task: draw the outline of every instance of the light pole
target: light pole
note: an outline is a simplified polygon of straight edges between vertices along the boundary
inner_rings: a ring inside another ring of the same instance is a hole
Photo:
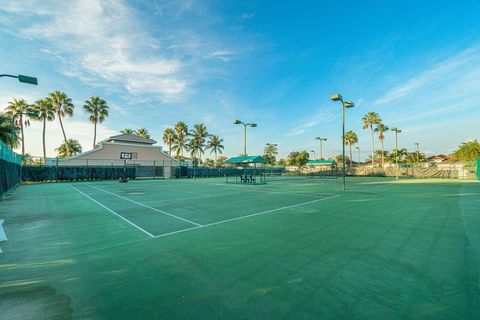
[[[317,137],[315,139],[320,141],[320,160],[324,159],[323,158],[323,141],[327,141],[327,138]]]
[[[416,147],[417,151],[417,165],[419,162],[419,142],[415,142],[417,143],[414,143]]]
[[[21,75],[20,75],[1,74],[0,73],[0,77],[6,77],[17,78],[21,83],[25,83],[34,85],[38,85],[38,81],[37,78],[29,76]]]
[[[310,152],[313,153],[314,157],[313,159],[315,160],[316,158],[315,150],[311,150]]]
[[[257,127],[257,124],[253,123],[245,123],[239,120],[235,120],[234,119],[233,124],[242,124],[244,127],[244,155],[246,158],[247,154],[247,150],[246,146],[247,144],[246,135],[246,131],[247,127]]]
[[[357,165],[361,164],[360,163],[360,149],[357,145],[356,149],[358,150],[358,161]]]
[[[403,132],[399,129],[395,127],[396,128],[392,128],[391,131],[395,132],[395,149],[396,167],[396,180],[400,179],[399,178],[399,167],[398,160],[399,162],[398,155],[398,133],[399,133]]]
[[[345,108],[350,108],[354,107],[354,103],[352,102],[348,102],[343,100],[343,97],[338,93],[334,93],[336,94],[331,95],[330,99],[334,101],[340,101],[342,104],[342,151],[343,181],[343,190],[347,189],[346,188],[346,184],[345,179],[346,179],[345,158]]]

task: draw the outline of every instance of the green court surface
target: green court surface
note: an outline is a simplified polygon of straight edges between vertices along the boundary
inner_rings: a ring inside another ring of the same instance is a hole
[[[349,190],[341,191],[341,180],[304,180],[280,181],[262,185],[225,184],[223,179],[171,180],[141,180],[122,184],[112,181],[23,185],[0,204],[0,214],[9,241],[0,243],[4,253],[0,254],[0,319],[345,319],[480,319],[480,183],[474,182],[431,180],[396,180],[377,178],[352,178],[347,180]]]

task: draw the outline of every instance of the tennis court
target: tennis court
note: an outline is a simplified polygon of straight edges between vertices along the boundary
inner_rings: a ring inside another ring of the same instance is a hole
[[[223,178],[190,180],[138,180],[123,184],[109,181],[23,185],[0,205],[0,209],[8,241],[1,244],[4,252],[0,257],[0,309],[5,319],[62,319],[435,319],[480,319],[479,267],[480,263],[480,188],[479,182],[435,180],[395,180],[384,178],[349,178],[347,191],[342,191],[341,180],[305,179],[271,181],[263,185],[227,184]]]

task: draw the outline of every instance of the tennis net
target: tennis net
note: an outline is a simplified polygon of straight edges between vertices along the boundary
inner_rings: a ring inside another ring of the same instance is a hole
[[[330,171],[325,171],[309,173],[299,172],[288,172],[268,173],[264,173],[264,178],[266,182],[269,182],[291,180],[295,181],[296,180],[300,181],[305,180],[331,179],[337,178],[337,174],[336,170],[328,170]]]

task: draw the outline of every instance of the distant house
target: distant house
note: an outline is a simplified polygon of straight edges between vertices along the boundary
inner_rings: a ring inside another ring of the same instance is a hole
[[[325,171],[331,170],[331,169],[337,165],[335,160],[328,159],[328,160],[322,159],[324,160],[309,160],[306,164],[307,168],[306,166],[308,172]]]
[[[108,138],[100,142],[97,147],[93,149],[68,158],[61,159],[51,158],[47,159],[47,165],[70,166],[150,166],[165,167],[164,176],[168,178],[173,174],[172,167],[176,167],[180,166],[180,162],[176,159],[163,152],[161,146],[155,146],[157,140],[149,139],[133,134],[120,134]]]
[[[446,155],[441,154],[437,155],[431,156],[427,158],[427,162],[436,164],[441,163],[447,160],[452,159],[452,158]]]

